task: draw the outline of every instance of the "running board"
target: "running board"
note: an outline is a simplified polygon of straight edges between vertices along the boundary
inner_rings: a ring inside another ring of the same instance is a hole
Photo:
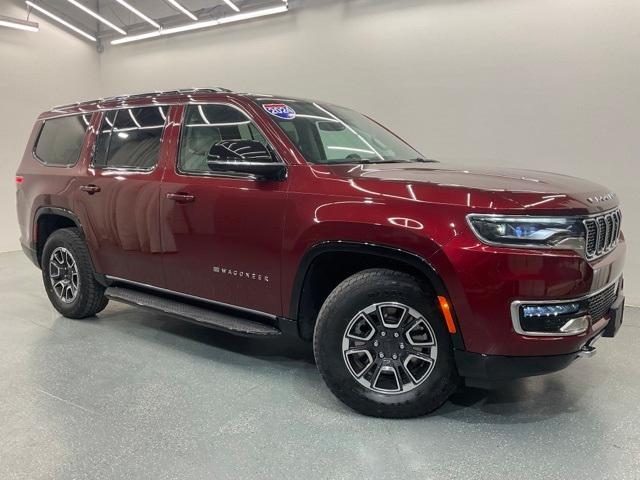
[[[178,301],[155,294],[122,287],[108,287],[105,292],[105,296],[112,300],[140,307],[162,313],[204,326],[239,335],[250,336],[260,336],[267,337],[280,335],[282,332],[276,327],[248,319]]]

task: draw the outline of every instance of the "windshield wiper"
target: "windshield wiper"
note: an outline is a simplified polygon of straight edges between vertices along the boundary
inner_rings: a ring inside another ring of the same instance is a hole
[[[395,159],[364,159],[348,159],[333,161],[329,161],[323,164],[327,165],[350,164],[379,164],[402,163],[414,163],[418,162],[423,163],[429,163],[436,162],[436,160],[427,159],[421,158],[417,158],[405,160]]]
[[[392,163],[406,163],[402,160],[386,160],[384,159],[382,160],[364,159],[349,159],[334,161],[329,161],[325,163],[325,165],[348,164],[371,164]]]
[[[411,162],[424,163],[437,163],[437,160],[419,157],[408,160]]]

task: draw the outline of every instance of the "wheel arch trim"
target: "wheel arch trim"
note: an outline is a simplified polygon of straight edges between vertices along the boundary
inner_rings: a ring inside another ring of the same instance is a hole
[[[34,215],[32,224],[31,247],[33,250],[37,252],[39,239],[39,233],[38,228],[41,217],[48,215],[60,216],[71,220],[82,232],[84,236],[83,228],[77,215],[73,212],[67,209],[61,207],[47,206],[41,206],[36,211]],[[41,258],[38,258],[38,262],[40,262]]]
[[[38,227],[40,218],[45,215],[55,215],[67,218],[72,221],[79,230],[80,230],[82,237],[86,238],[82,224],[78,216],[72,211],[62,207],[48,206],[41,206],[35,211],[32,227],[32,244],[31,246],[36,256],[37,265],[41,268],[42,259],[38,253],[38,243],[39,239],[38,234]],[[89,250],[89,257],[91,261],[95,279],[101,284],[105,286],[109,284],[105,276],[97,272],[95,268],[95,263],[92,257],[91,249],[87,246]]]
[[[78,228],[83,231],[83,228],[78,216],[73,212],[67,209],[60,207],[46,206],[42,206],[37,209],[34,216],[33,227],[35,234],[40,218],[44,215],[55,215],[64,217],[69,219],[73,221]],[[37,243],[37,236],[34,235],[33,240]]]
[[[425,276],[434,289],[437,296],[443,296],[448,299],[453,320],[457,328],[455,333],[450,335],[455,349],[465,350],[460,327],[455,311],[455,306],[441,277],[432,264],[422,257],[414,253],[394,247],[366,242],[342,241],[326,241],[314,245],[307,250],[299,263],[292,289],[289,307],[289,317],[298,322],[303,288],[313,262],[321,255],[327,253],[355,253],[369,255],[392,260],[405,264],[416,269]]]

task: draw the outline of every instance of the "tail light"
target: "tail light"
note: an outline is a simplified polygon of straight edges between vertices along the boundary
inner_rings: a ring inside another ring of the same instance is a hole
[[[15,179],[16,184],[19,185],[23,183],[24,183],[24,177],[22,176],[16,176]]]

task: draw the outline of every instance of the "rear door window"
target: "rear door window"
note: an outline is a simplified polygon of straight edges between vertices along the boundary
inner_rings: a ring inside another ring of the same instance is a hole
[[[96,144],[94,159],[95,167],[140,170],[152,170],[158,162],[162,135],[168,111],[168,107],[161,106],[125,109],[105,113]]]
[[[42,163],[49,166],[62,166],[66,167],[75,165],[79,158],[84,141],[85,134],[91,119],[91,115],[77,115],[46,120],[39,135],[35,150],[35,154],[38,160]]]

